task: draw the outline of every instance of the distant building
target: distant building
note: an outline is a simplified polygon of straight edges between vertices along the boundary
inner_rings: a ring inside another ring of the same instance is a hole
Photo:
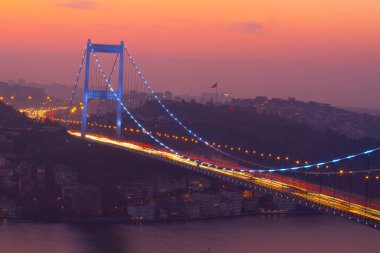
[[[73,212],[74,216],[91,217],[98,217],[102,215],[102,194],[99,188],[94,186],[86,185],[81,185],[73,191]]]
[[[230,215],[240,215],[242,214],[243,204],[243,197],[241,193],[239,192],[222,192],[222,195],[225,201],[227,201],[228,205],[229,216]]]
[[[53,168],[54,181],[57,187],[58,186],[59,187],[67,184],[71,184],[77,182],[77,172],[73,169],[70,167],[66,165],[55,165]]]
[[[219,194],[209,193],[194,193],[192,197],[195,202],[199,203],[200,211],[200,215],[204,217],[221,216],[222,212],[220,206],[221,199]]]
[[[9,139],[4,135],[0,135],[0,150],[5,151],[11,150],[13,146],[13,140]]]
[[[273,196],[273,203],[275,204],[278,209],[278,211],[285,212],[294,211],[297,207],[297,206],[294,202],[284,198],[277,196]]]
[[[6,166],[1,168],[0,169],[0,185],[1,187],[6,189],[13,188],[18,186],[17,182],[14,182],[13,179],[14,173],[14,169]]]
[[[17,208],[16,201],[5,198],[0,198],[0,218],[17,218],[18,214],[18,212]]]
[[[2,97],[1,101],[2,100],[6,100],[4,99],[7,98],[11,96],[10,93],[10,87],[8,83],[6,82],[0,82],[0,97]]]
[[[204,191],[204,190],[209,188],[210,187],[210,183],[208,179],[203,177],[194,177],[189,180],[190,187],[192,191]]]
[[[39,101],[44,101],[46,97],[45,89],[30,86],[26,86],[25,81],[19,80],[16,84],[10,83],[0,82],[0,100],[5,101],[11,102],[12,106],[18,106],[22,107],[29,106],[33,103]]]
[[[173,99],[173,95],[172,92],[168,91],[167,90],[164,94],[164,98],[167,100],[172,100]]]
[[[140,204],[136,205],[128,205],[127,208],[127,212],[131,220],[138,221],[153,221],[155,218],[155,207],[151,204],[144,205]]]

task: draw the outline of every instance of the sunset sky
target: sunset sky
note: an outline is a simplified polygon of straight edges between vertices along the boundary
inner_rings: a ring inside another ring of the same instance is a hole
[[[181,0],[1,0],[0,17],[0,80],[23,78],[30,81],[49,84],[55,82],[73,85],[82,53],[88,38],[97,43],[115,44],[124,40],[146,77],[157,90],[170,90],[179,94],[187,93],[194,94],[210,90],[210,85],[217,81],[221,90],[240,97],[254,97],[260,95],[286,98],[290,96],[303,100],[312,100],[346,106],[380,108],[380,0]]]

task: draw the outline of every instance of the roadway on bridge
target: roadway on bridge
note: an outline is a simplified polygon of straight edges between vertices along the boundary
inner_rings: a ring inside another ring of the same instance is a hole
[[[91,134],[86,134],[85,140],[93,142],[124,149],[134,152],[136,152],[154,157],[163,159],[169,162],[175,162],[182,165],[201,169],[221,175],[227,176],[246,183],[253,184],[284,194],[288,196],[292,196],[297,200],[301,199],[319,206],[320,209],[334,209],[353,216],[352,219],[359,217],[365,218],[376,222],[376,223],[380,222],[380,210],[362,205],[362,204],[347,201],[337,195],[335,197],[325,194],[313,191],[313,188],[307,187],[303,187],[303,184],[295,186],[285,181],[279,180],[275,177],[269,179],[265,175],[265,173],[256,173],[240,172],[239,169],[234,171],[219,169],[197,162],[182,156],[141,144],[133,142],[121,141],[113,139],[108,137]],[[71,130],[67,132],[73,136],[81,138],[81,133],[77,131]],[[204,161],[205,163],[210,164],[210,161]],[[326,188],[323,192],[329,192]],[[214,165],[221,166],[215,163]]]

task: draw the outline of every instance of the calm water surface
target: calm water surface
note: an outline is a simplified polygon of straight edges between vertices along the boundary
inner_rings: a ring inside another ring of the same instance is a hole
[[[334,217],[317,215],[315,216],[288,216],[276,217],[260,216],[204,221],[187,222],[171,224],[131,225],[120,224],[114,225],[107,224],[89,225],[51,224],[9,222],[0,224],[0,253],[156,253],[203,253],[210,247],[213,253],[228,253],[233,252],[250,253],[254,252],[261,253],[288,253],[317,253],[342,252],[347,253],[380,252],[380,231],[372,229]]]

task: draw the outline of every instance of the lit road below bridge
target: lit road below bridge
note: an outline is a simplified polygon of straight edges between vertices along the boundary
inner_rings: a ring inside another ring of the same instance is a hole
[[[293,201],[297,204],[304,206],[323,212],[338,215],[375,228],[380,228],[380,210],[359,204],[355,202],[349,202],[345,200],[338,195],[334,197],[326,194],[329,190],[323,190],[324,194],[316,192],[312,189],[303,187],[304,183],[299,186],[295,186],[286,181],[279,180],[275,177],[269,178],[263,173],[255,173],[241,172],[239,168],[233,171],[227,169],[215,168],[215,166],[219,166],[217,163],[213,164],[209,161],[203,161],[197,158],[201,163],[196,162],[183,156],[174,154],[164,150],[159,150],[149,146],[142,144],[116,140],[108,137],[95,135],[91,134],[87,134],[84,140],[126,150],[141,155],[147,156],[193,170],[198,172],[225,180],[231,181],[246,188],[260,190],[272,195],[276,195]],[[73,136],[81,138],[81,132],[69,130],[68,133]],[[234,165],[230,165],[229,168],[234,168]],[[208,164],[201,164],[203,162]]]

